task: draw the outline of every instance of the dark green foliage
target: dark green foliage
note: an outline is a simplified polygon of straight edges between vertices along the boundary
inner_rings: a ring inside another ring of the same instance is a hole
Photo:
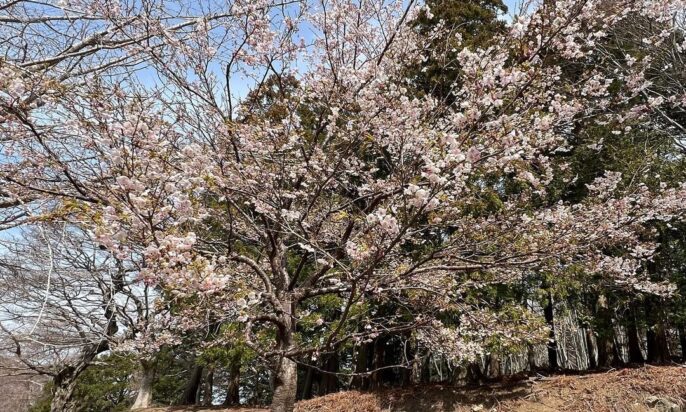
[[[128,410],[132,404],[135,393],[135,378],[137,370],[137,362],[132,357],[114,354],[100,358],[92,365],[86,369],[84,373],[79,376],[71,401],[75,412],[116,412]],[[44,396],[31,408],[30,412],[47,412],[50,408],[52,385],[48,384],[44,389]]]
[[[424,11],[415,22],[415,26],[420,33],[427,35],[441,23],[444,29],[439,36],[432,41],[431,46],[427,52],[427,60],[423,65],[412,69],[411,73],[417,88],[425,93],[429,93],[442,100],[452,102],[455,98],[453,85],[458,78],[460,68],[456,60],[457,55],[464,46],[474,48],[487,46],[495,36],[504,32],[506,25],[498,17],[508,11],[502,0],[429,0],[425,2],[433,16],[429,17]],[[458,34],[461,39],[461,45],[458,39]]]
[[[164,349],[157,355],[155,380],[153,386],[153,404],[170,405],[176,404],[180,398],[188,377],[187,371],[189,361],[185,359],[185,352],[171,349]]]

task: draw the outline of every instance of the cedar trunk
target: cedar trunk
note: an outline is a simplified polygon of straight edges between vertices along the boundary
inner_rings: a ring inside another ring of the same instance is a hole
[[[223,406],[229,406],[238,405],[240,402],[240,371],[241,365],[239,356],[231,362],[229,373],[229,383],[227,389],[227,394]]]
[[[548,325],[550,329],[549,335],[548,350],[548,365],[550,370],[554,370],[558,369],[557,344],[555,332],[554,315],[554,308],[553,297],[552,292],[548,291],[548,297],[546,306],[544,308],[544,314],[545,320]]]
[[[202,378],[203,366],[199,365],[195,365],[192,370],[192,372],[188,382],[184,390],[180,403],[182,405],[194,405],[198,400],[198,394]]]
[[[643,355],[640,346],[638,335],[638,328],[637,321],[634,309],[632,307],[629,312],[629,316],[627,328],[627,339],[629,354],[629,363],[643,363],[644,361]]]

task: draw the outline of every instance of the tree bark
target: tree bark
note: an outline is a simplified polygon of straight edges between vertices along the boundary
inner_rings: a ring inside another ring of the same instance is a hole
[[[420,375],[420,380],[419,378],[420,383],[431,383],[431,355],[427,353],[424,357],[421,364]]]
[[[226,406],[240,405],[240,369],[241,367],[240,360],[237,356],[231,363],[229,373],[229,383],[227,389],[227,394],[223,405]]]
[[[553,297],[552,292],[548,291],[548,298],[546,306],[544,308],[544,314],[545,320],[548,325],[550,329],[549,335],[548,350],[548,365],[550,370],[557,370],[559,365],[558,366],[557,349],[557,344],[555,332],[554,317],[554,308]]]
[[[310,399],[312,396],[312,391],[314,379],[313,378],[315,371],[313,367],[307,367],[305,382],[304,382],[300,399]]]
[[[593,330],[588,325],[585,329],[585,335],[586,343],[588,350],[589,369],[595,369],[599,366],[596,359],[596,355],[598,351],[594,342],[593,335]]]
[[[199,389],[202,379],[203,366],[199,365],[195,365],[192,370],[191,375],[187,384],[184,390],[182,397],[180,401],[180,405],[193,405],[197,403]]]
[[[138,384],[139,388],[135,401],[131,408],[132,410],[150,407],[152,400],[152,387],[154,379],[154,374],[155,370],[152,362],[144,360],[140,361],[141,366],[140,375],[140,379]]]
[[[686,325],[682,324],[679,328],[679,337],[681,349],[682,362],[686,362]]]
[[[326,356],[326,361],[324,365],[325,371],[331,373],[323,373],[322,375],[320,387],[320,394],[322,395],[332,393],[338,391],[338,378],[336,374],[339,370],[338,353],[334,352]]]
[[[633,307],[629,311],[629,316],[627,328],[627,337],[629,353],[629,363],[642,363],[645,361],[641,350],[640,345],[638,338],[638,329],[636,317]]]
[[[480,362],[476,361],[474,362],[470,362],[467,366],[467,374],[466,379],[468,384],[473,385],[479,385],[484,384],[486,380],[481,368]]]
[[[596,334],[596,346],[598,357],[597,365],[602,368],[617,367],[623,364],[623,360],[616,342],[616,336],[613,318],[613,312],[609,309],[605,298],[601,296],[598,299],[594,315],[595,322],[594,327]]]
[[[488,363],[487,364],[487,368],[486,379],[497,379],[502,376],[501,365],[499,356],[494,353],[490,353],[487,358]]]
[[[202,401],[201,399],[202,406],[212,406],[213,400],[213,383],[214,371],[212,367],[208,367],[205,372],[205,376],[203,380],[202,395]]]
[[[273,412],[293,412],[297,392],[297,364],[291,359],[285,357],[280,359],[275,378],[274,391],[272,402],[270,409]]]
[[[50,408],[50,412],[70,412],[74,410],[75,405],[70,405],[70,400],[76,385],[76,380],[90,364],[97,355],[110,348],[107,341],[103,340],[98,343],[87,346],[75,362],[61,369],[53,379],[54,389]]]
[[[355,371],[356,374],[353,378],[352,386],[356,389],[361,390],[367,390],[369,385],[369,379],[365,374],[368,370],[368,366],[370,362],[368,360],[368,355],[370,351],[370,344],[363,343],[356,347],[357,351]]]
[[[272,401],[270,408],[271,412],[292,412],[293,410],[297,395],[297,365],[295,361],[285,356],[281,356],[277,361],[275,367],[274,384],[274,389]],[[293,302],[288,293],[284,293],[280,300],[285,313],[280,318],[282,325],[278,334],[278,346],[281,351],[286,352],[292,349],[293,340],[294,326],[292,319],[294,314],[294,307]]]
[[[669,357],[669,347],[666,329],[661,311],[655,308],[650,298],[646,298],[645,303],[645,314],[649,326],[646,333],[647,353],[647,361],[651,363],[664,363],[668,361]]]
[[[374,351],[372,365],[372,371],[370,378],[370,389],[377,389],[381,387],[382,381],[382,375],[379,369],[383,367],[385,355],[386,338],[379,337],[375,339],[374,346]]]
[[[50,412],[70,412],[74,410],[74,406],[69,403],[76,385],[75,379],[70,376],[63,379],[56,377],[54,381],[53,397],[52,398],[50,408]],[[71,375],[71,372],[66,372],[70,375]]]
[[[625,365],[625,362],[620,350],[620,346],[616,339],[613,337],[611,349],[612,349],[613,356],[612,365],[615,367],[620,367]]]
[[[401,370],[401,386],[410,386],[412,383],[415,352],[414,342],[410,338],[409,332],[406,336],[405,345],[403,351],[401,360],[403,367]]]
[[[651,363],[665,363],[668,359],[668,344],[667,344],[665,331],[663,325],[658,324],[653,327],[648,329],[647,334],[647,361]]]

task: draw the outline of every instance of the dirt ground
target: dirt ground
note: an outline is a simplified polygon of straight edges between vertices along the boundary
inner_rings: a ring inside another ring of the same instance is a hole
[[[598,412],[645,412],[649,411],[670,412],[686,411],[686,366],[676,365],[658,367],[652,366],[576,375],[560,375],[548,378],[537,378],[511,383],[501,383],[471,388],[458,388],[447,386],[431,385],[399,389],[389,389],[371,393],[354,391],[342,392],[301,402],[295,406],[298,412],[383,412],[387,411],[404,412],[434,411],[447,412],[509,411],[520,412],[587,411]],[[145,412],[197,411],[250,412],[261,412],[265,409],[189,409],[153,408]]]

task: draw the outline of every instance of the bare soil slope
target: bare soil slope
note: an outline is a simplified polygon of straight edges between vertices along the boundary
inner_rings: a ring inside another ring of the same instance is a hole
[[[581,375],[563,375],[537,380],[533,379],[512,383],[502,383],[474,388],[459,388],[435,385],[401,389],[390,389],[372,393],[366,393],[354,391],[342,392],[297,403],[296,410],[300,412],[379,412],[386,411],[407,412],[430,411],[453,412],[498,411],[533,412],[575,411],[591,411],[595,412],[624,411],[638,412],[649,411],[671,412],[686,411],[686,366],[646,366],[641,368],[627,369]],[[256,412],[263,409],[195,409],[194,411],[229,411]],[[173,409],[155,408],[146,412],[190,411],[194,409]]]

